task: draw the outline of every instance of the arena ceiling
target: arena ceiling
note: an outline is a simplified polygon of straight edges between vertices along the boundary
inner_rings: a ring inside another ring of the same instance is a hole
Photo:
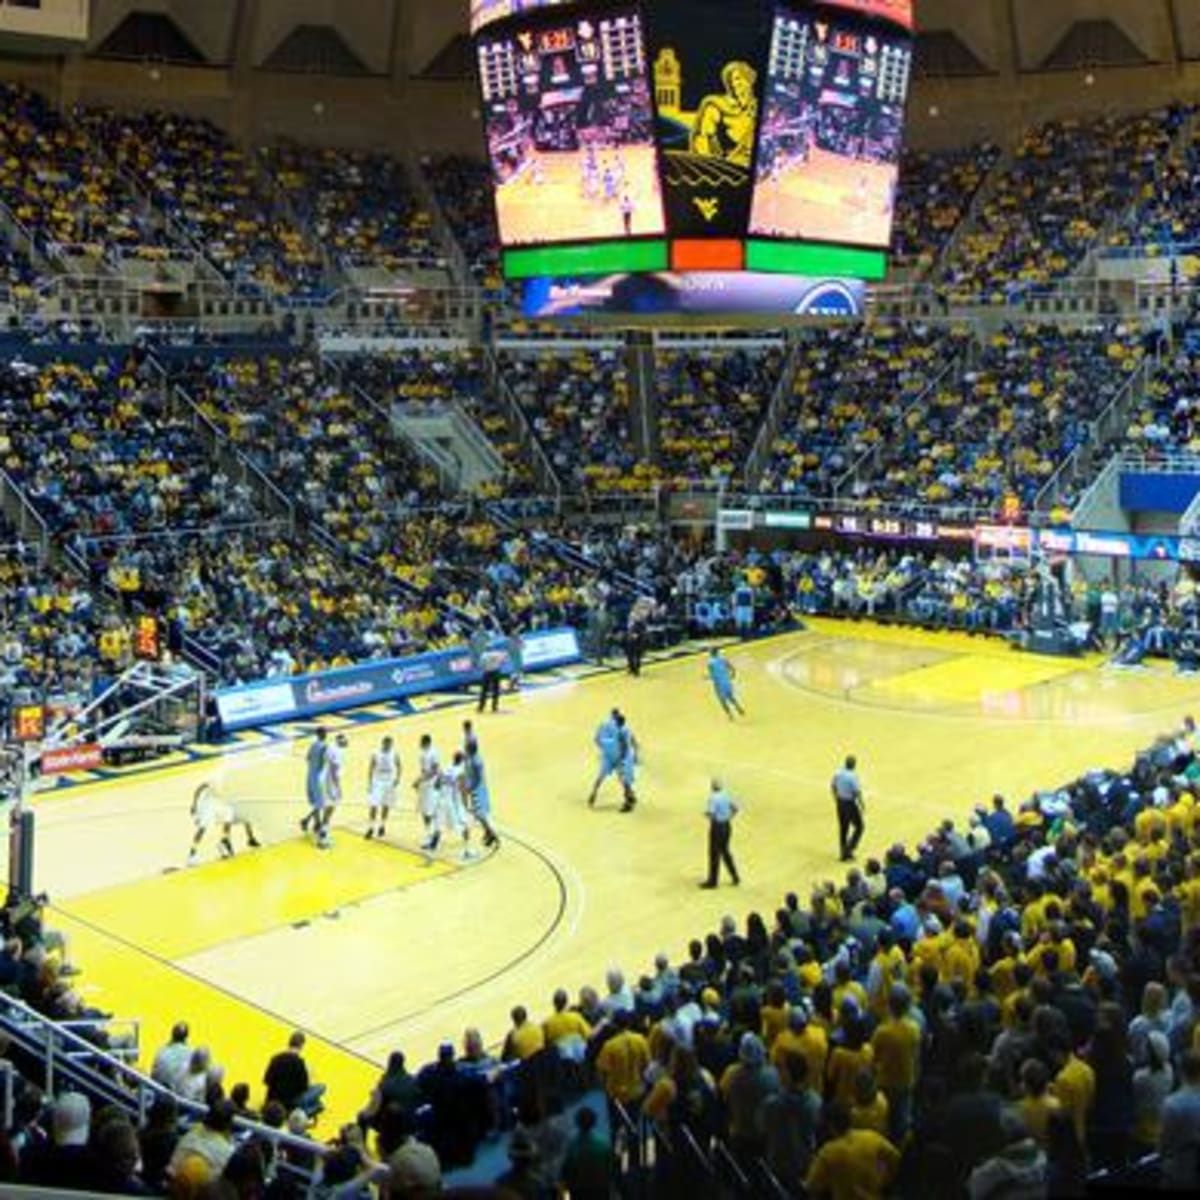
[[[467,0],[202,0],[92,0],[91,31],[85,54],[99,58],[158,61],[335,76],[464,78],[471,70],[466,35]],[[1200,59],[1200,0],[917,0],[920,73],[929,79],[1177,63]]]

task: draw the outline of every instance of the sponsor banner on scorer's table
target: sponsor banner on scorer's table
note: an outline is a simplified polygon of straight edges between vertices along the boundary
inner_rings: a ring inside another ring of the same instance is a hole
[[[43,750],[40,761],[40,773],[45,776],[73,771],[94,769],[102,765],[103,759],[102,749],[98,744],[88,743],[70,747]]]
[[[474,683],[480,678],[465,647],[400,658],[380,660],[322,672],[219,689],[215,694],[218,713],[227,732],[331,712]],[[522,666],[525,671],[542,670],[579,661],[581,655],[576,631],[568,627],[529,634],[522,640]],[[496,641],[495,647],[505,649],[504,641]]]

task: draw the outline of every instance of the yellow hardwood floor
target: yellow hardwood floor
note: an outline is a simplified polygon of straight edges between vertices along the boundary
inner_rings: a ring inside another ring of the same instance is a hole
[[[556,986],[600,985],[610,964],[637,978],[660,948],[675,958],[724,914],[772,913],[784,893],[839,874],[827,778],[847,752],[858,754],[867,798],[867,851],[922,835],[947,814],[964,820],[972,805],[999,790],[1014,799],[1098,765],[1118,764],[1200,702],[1200,682],[1158,668],[1119,672],[1095,662],[1035,658],[985,639],[814,620],[806,632],[729,648],[748,718],[730,723],[714,701],[700,656],[652,664],[638,681],[615,673],[545,682],[476,720],[504,845],[476,862],[459,862],[456,844],[434,861],[416,851],[420,835],[410,787],[419,735],[429,731],[445,757],[459,744],[468,707],[431,698],[417,714],[389,718],[379,711],[332,719],[349,736],[347,803],[340,808],[332,851],[321,853],[300,836],[306,726],[250,736],[218,755],[38,796],[37,885],[52,894],[54,923],[69,933],[87,1001],[140,1022],[147,1059],[180,1017],[225,1067],[227,1084],[245,1079],[258,1091],[264,1063],[294,1027],[307,1030],[313,1075],[329,1084],[328,1130],[354,1115],[390,1049],[403,1048],[414,1066],[474,1025],[493,1043],[503,1038],[511,1005],[522,1002],[540,1020]],[[212,780],[251,814],[265,846],[221,863],[208,843],[199,866],[185,870],[191,792],[201,780]],[[644,752],[637,811],[622,816],[615,783],[592,810],[584,803],[595,769],[593,730],[615,704],[627,714]],[[699,892],[705,849],[704,799],[711,776],[720,775],[742,806],[732,845],[744,879],[741,888]],[[406,777],[387,845],[363,840],[366,763],[384,733],[396,738]]]

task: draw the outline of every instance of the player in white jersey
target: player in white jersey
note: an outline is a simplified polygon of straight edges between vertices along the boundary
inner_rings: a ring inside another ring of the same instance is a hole
[[[393,740],[390,736],[383,738],[380,748],[371,755],[368,774],[368,798],[369,810],[367,839],[384,838],[387,818],[396,800],[396,795],[401,773],[400,759],[393,747]]]
[[[429,734],[424,734],[420,740],[419,773],[413,785],[418,794],[418,804],[428,835],[421,847],[424,851],[436,849],[440,839],[439,816],[441,767],[440,759]]]
[[[191,808],[191,814],[195,830],[188,858],[188,866],[195,865],[198,859],[198,848],[208,830],[217,825],[221,830],[221,836],[218,844],[221,857],[232,857],[234,853],[231,837],[232,829],[236,823],[245,829],[248,847],[257,848],[260,844],[255,836],[251,823],[234,805],[221,799],[215,787],[208,783],[202,783],[194,792]]]
[[[459,833],[463,843],[461,856],[464,861],[476,857],[470,846],[470,823],[468,819],[465,770],[465,754],[457,750],[451,765],[443,771],[441,779],[439,821],[442,827]]]
[[[340,803],[343,797],[343,787],[348,739],[344,733],[338,735],[328,750],[326,761],[326,791],[327,805],[331,807]]]

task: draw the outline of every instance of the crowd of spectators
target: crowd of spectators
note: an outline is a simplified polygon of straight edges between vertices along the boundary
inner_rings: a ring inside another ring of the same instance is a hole
[[[474,349],[428,351],[416,349],[401,352],[349,358],[340,364],[341,377],[347,384],[356,385],[389,411],[395,403],[417,409],[455,403],[474,421],[504,461],[504,476],[484,489],[483,495],[522,495],[534,489],[535,479],[528,450],[519,442],[508,413],[499,405],[487,383],[480,352]]]
[[[316,358],[302,354],[293,356],[219,357],[178,366],[174,377],[182,380],[199,407],[287,496],[313,516],[345,548],[357,552],[381,533],[372,519],[416,506],[437,493],[437,480],[395,433],[386,410],[373,408]]]
[[[999,147],[985,142],[961,150],[935,151],[906,148],[902,157],[891,254],[897,265],[923,275],[933,266],[968,211],[983,182],[1000,157]]]
[[[785,358],[782,346],[754,348],[659,351],[656,358],[656,384],[659,413],[659,464],[664,478],[676,488],[725,488],[741,477],[753,441],[779,381]]]
[[[1200,451],[1200,384],[1195,350],[1188,344],[1179,344],[1161,360],[1151,376],[1140,405],[1134,412],[1127,434],[1127,442],[1130,448],[1150,457],[1159,457],[1175,452],[1195,453]]]
[[[209,121],[157,109],[133,114],[102,108],[90,108],[77,110],[79,134],[88,144],[103,146],[116,164],[140,182],[158,211],[235,286],[283,296],[315,298],[325,294],[321,248],[285,213],[272,190],[269,178],[250,153],[235,144],[227,134]]]
[[[1200,238],[1200,208],[1196,200],[1196,185],[1200,178],[1200,146],[1193,138],[1176,153],[1164,156],[1159,160],[1153,181],[1146,184],[1133,207],[1108,239],[1109,246],[1144,246],[1149,253],[1177,252],[1186,247],[1193,247]]]
[[[491,172],[483,162],[459,154],[423,160],[422,167],[435,193],[438,203],[462,250],[474,282],[490,290],[502,288],[499,252],[499,241],[491,192],[492,184]]]
[[[408,267],[437,265],[442,257],[429,214],[421,206],[407,182],[402,166],[393,157],[373,152],[289,145],[267,149],[263,158],[305,228],[342,267],[369,266],[398,271]]]
[[[944,281],[952,295],[1001,302],[1030,288],[1070,276],[1110,223],[1118,221],[1137,200],[1153,188],[1160,161],[1164,160],[1182,123],[1187,119],[1187,110],[1174,106],[1139,115],[1050,122],[1027,131],[1014,158],[977,214],[974,225],[961,239]]]
[[[799,346],[792,395],[767,459],[761,484],[763,492],[828,497],[857,462],[871,450],[881,451],[903,433],[906,423],[920,415],[911,411],[917,399],[970,343],[968,334],[939,328],[876,325],[819,331]]]
[[[1093,424],[1141,364],[1145,351],[1138,329],[1124,326],[1092,326],[1064,329],[1046,324],[1000,329],[985,340],[970,369],[937,388],[919,411],[910,411],[864,463],[850,490],[854,498],[998,512],[1015,497],[1021,511],[1030,511],[1040,490],[1074,450],[1090,442]]]
[[[160,222],[146,212],[114,163],[98,152],[87,130],[64,118],[39,94],[17,83],[0,84],[0,198],[28,233],[40,251],[47,254],[62,250],[99,259],[112,250],[153,255],[166,244]]]
[[[631,417],[628,374],[618,351],[576,348],[562,353],[500,353],[499,358],[500,375],[521,406],[560,481],[569,493],[646,491],[659,479],[659,471],[637,452]]]
[[[62,359],[39,365],[15,358],[0,367],[0,461],[45,519],[52,533],[68,538],[147,533],[172,527],[204,525],[212,527],[249,518],[253,511],[246,491],[212,468],[206,448],[158,375],[138,354],[97,358],[92,365]]]

